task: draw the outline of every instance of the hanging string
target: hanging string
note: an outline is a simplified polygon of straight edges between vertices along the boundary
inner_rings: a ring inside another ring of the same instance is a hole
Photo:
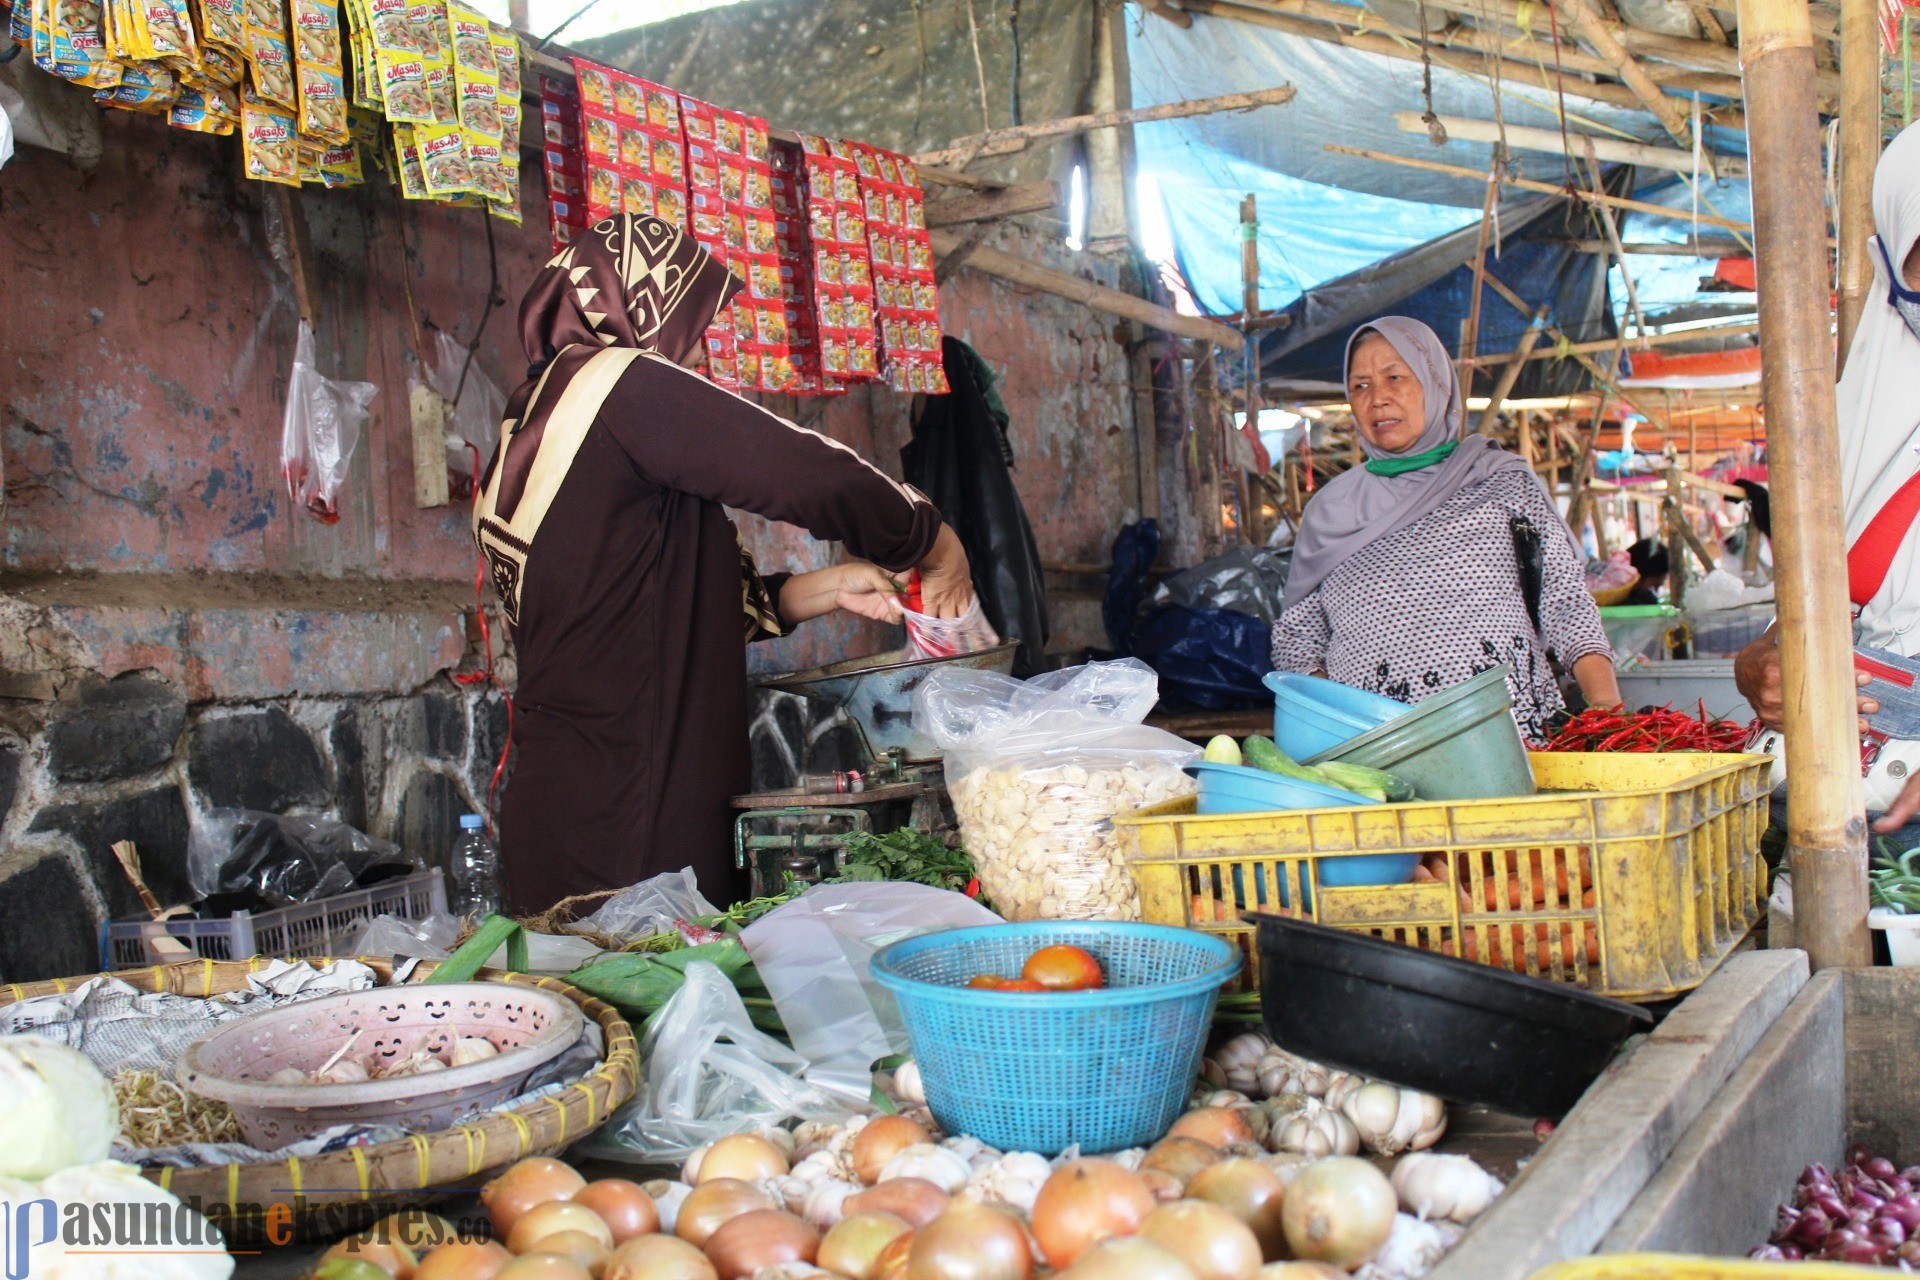
[[[1565,167],[1566,185],[1570,192],[1580,184],[1574,167],[1570,135],[1567,126],[1567,113],[1564,89],[1564,72],[1560,34],[1558,28],[1556,6],[1548,2],[1547,8],[1550,24],[1550,36],[1554,53],[1555,71],[1554,85],[1558,106],[1558,120],[1563,141],[1563,162]]]
[[[1435,109],[1433,98],[1429,24],[1426,0],[1419,0],[1418,11],[1421,43],[1420,47],[1422,68],[1422,95],[1425,109],[1422,118],[1427,127],[1431,144],[1437,147],[1447,145],[1448,135]]]

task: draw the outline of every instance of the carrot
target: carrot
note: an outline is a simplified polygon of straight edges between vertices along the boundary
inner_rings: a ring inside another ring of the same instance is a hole
[[[1191,920],[1196,923],[1236,923],[1237,915],[1231,905],[1217,897],[1193,895],[1190,902]]]

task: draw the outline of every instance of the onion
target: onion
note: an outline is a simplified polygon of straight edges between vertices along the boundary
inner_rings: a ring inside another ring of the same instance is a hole
[[[1214,1204],[1232,1214],[1252,1231],[1265,1258],[1272,1261],[1285,1255],[1286,1245],[1282,1216],[1286,1187],[1279,1175],[1265,1165],[1248,1159],[1231,1158],[1202,1170],[1188,1186],[1187,1195]]]
[[[1167,1138],[1192,1138],[1217,1149],[1255,1140],[1252,1129],[1245,1119],[1233,1110],[1216,1107],[1205,1107],[1187,1113],[1179,1118],[1168,1132]]]
[[[908,1147],[933,1143],[932,1136],[924,1127],[903,1116],[883,1116],[873,1120],[861,1128],[852,1139],[851,1155],[855,1173],[862,1182],[870,1186],[878,1182],[885,1166],[897,1155]]]
[[[796,1262],[813,1263],[821,1242],[819,1234],[801,1218],[781,1210],[765,1209],[741,1214],[721,1224],[705,1242],[704,1249],[721,1280],[742,1280],[763,1268]]]
[[[1398,1199],[1386,1176],[1366,1160],[1344,1156],[1327,1158],[1308,1167],[1286,1192],[1281,1215],[1288,1244],[1297,1256],[1352,1270],[1367,1262],[1387,1239],[1393,1227]]]
[[[488,1212],[495,1236],[503,1240],[508,1237],[521,1216],[536,1206],[550,1202],[570,1200],[585,1185],[585,1180],[573,1169],[560,1161],[545,1157],[528,1157],[517,1162],[481,1189],[480,1198]]]
[[[582,1232],[597,1240],[610,1251],[614,1244],[613,1234],[607,1224],[590,1209],[569,1201],[556,1201],[537,1206],[522,1216],[513,1228],[507,1240],[507,1248],[516,1256],[536,1251],[540,1241],[546,1237],[562,1232]]]
[[[1347,1280],[1348,1272],[1318,1261],[1287,1261],[1267,1264],[1254,1273],[1254,1280]]]
[[[363,1261],[400,1280],[406,1280],[413,1273],[418,1260],[414,1252],[405,1245],[373,1232],[369,1232],[337,1242],[321,1255],[321,1263],[339,1259]]]
[[[1054,1280],[1195,1280],[1195,1273],[1177,1256],[1158,1244],[1138,1238],[1116,1238],[1099,1243],[1086,1253],[1078,1263],[1057,1275]]]
[[[1058,1270],[1073,1265],[1094,1243],[1114,1237],[1134,1234],[1156,1203],[1150,1189],[1135,1175],[1105,1160],[1081,1159],[1060,1167],[1041,1189],[1032,1212],[1032,1230],[1049,1264]]]
[[[1226,1210],[1203,1200],[1182,1200],[1155,1208],[1140,1225],[1139,1236],[1155,1243],[1188,1265],[1198,1280],[1247,1280],[1263,1263],[1263,1249],[1250,1228]]]
[[[413,1272],[413,1280],[491,1280],[514,1259],[503,1246],[493,1241],[478,1242],[452,1242],[440,1245],[427,1253]]]
[[[915,1229],[906,1220],[892,1213],[873,1211],[845,1217],[829,1231],[821,1242],[815,1262],[822,1268],[854,1280],[873,1280],[881,1253],[896,1240],[912,1234]]]
[[[593,1280],[593,1273],[570,1258],[555,1253],[535,1252],[516,1259],[496,1274],[498,1280]]]
[[[939,1187],[917,1178],[901,1178],[889,1181],[845,1200],[842,1207],[845,1214],[879,1211],[892,1213],[904,1219],[916,1229],[924,1227],[945,1212],[952,1198]]]
[[[1000,1209],[959,1201],[939,1217],[913,1235],[908,1249],[904,1280],[1029,1280],[1033,1271],[1033,1259],[1026,1231],[1015,1218]]]
[[[365,1238],[398,1242],[422,1257],[436,1246],[458,1240],[459,1232],[452,1223],[442,1216],[420,1209],[402,1209],[389,1214],[361,1233]]]
[[[544,1236],[531,1256],[551,1254],[568,1259],[595,1277],[602,1275],[612,1250],[597,1237],[577,1230],[567,1230]]]
[[[660,1215],[654,1200],[641,1186],[626,1179],[608,1178],[589,1183],[574,1195],[573,1202],[585,1206],[597,1214],[611,1230],[615,1245],[636,1237],[660,1230]]]
[[[1147,1188],[1157,1203],[1164,1204],[1180,1200],[1185,1194],[1185,1189],[1182,1183],[1170,1174],[1154,1169],[1143,1169],[1136,1175]]]
[[[721,1178],[729,1178],[748,1182],[787,1174],[791,1167],[784,1155],[767,1139],[755,1134],[735,1134],[718,1139],[708,1148],[688,1180],[695,1185]]]
[[[1184,1188],[1201,1170],[1219,1161],[1222,1157],[1218,1149],[1209,1143],[1190,1137],[1169,1137],[1148,1151],[1141,1164],[1141,1170],[1156,1170],[1170,1175]]]
[[[913,1237],[913,1232],[895,1239],[882,1249],[875,1262],[872,1280],[906,1280]]]
[[[699,1249],[685,1241],[672,1236],[653,1234],[639,1237],[622,1245],[614,1252],[601,1280],[717,1280],[717,1273],[713,1265]]]
[[[775,1208],[770,1198],[751,1184],[732,1179],[718,1179],[694,1188],[683,1202],[677,1215],[675,1233],[679,1238],[702,1248],[717,1228],[732,1219],[746,1213]]]

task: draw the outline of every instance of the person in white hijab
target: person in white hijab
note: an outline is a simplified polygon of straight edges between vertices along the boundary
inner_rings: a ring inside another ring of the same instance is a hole
[[[1920,467],[1920,123],[1906,127],[1886,150],[1876,169],[1873,198],[1876,235],[1871,242],[1875,281],[1850,346],[1837,394],[1846,534],[1850,548]],[[1860,645],[1920,659],[1920,526],[1906,532],[1881,584],[1859,608],[1857,641]],[[1771,629],[1736,658],[1736,682],[1766,728],[1781,729],[1784,705],[1776,637]],[[1914,773],[1874,826],[1876,831],[1894,832],[1920,812],[1920,773]],[[1872,699],[1861,698],[1859,710],[1867,716],[1881,709]]]

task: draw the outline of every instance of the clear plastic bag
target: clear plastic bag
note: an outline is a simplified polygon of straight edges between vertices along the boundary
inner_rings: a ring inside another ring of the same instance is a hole
[[[639,1093],[586,1148],[595,1155],[646,1162],[681,1162],[699,1146],[723,1136],[761,1125],[777,1125],[792,1120],[833,1120],[845,1116],[849,1109],[804,1080],[807,1059],[755,1028],[735,987],[713,964],[698,960],[688,966],[684,985],[648,1023],[639,1048],[646,1067]]]
[[[283,423],[281,462],[290,498],[323,523],[338,523],[340,495],[352,454],[378,388],[374,383],[329,380],[317,371],[312,328],[302,319],[289,381]]]
[[[600,934],[612,937],[641,936],[673,929],[678,921],[717,914],[719,910],[700,893],[695,872],[689,867],[676,872],[661,873],[619,891],[605,901],[590,915],[568,927],[572,932]]]
[[[450,475],[456,482],[449,487],[453,498],[472,497],[476,462],[483,469],[495,450],[506,405],[506,395],[480,367],[478,359],[468,359],[468,348],[438,327],[432,329],[432,344],[424,350],[422,371],[426,385],[449,404],[445,427],[450,436],[447,461]]]
[[[902,618],[911,645],[921,655],[931,658],[946,658],[990,648],[999,643],[999,637],[985,617],[980,597],[976,594],[966,613],[957,618],[943,618],[902,608]]]
[[[1124,863],[1125,847],[1111,820],[1115,815],[1190,793],[1194,787],[1182,767],[1200,758],[1200,749],[1173,734],[1141,724],[1158,700],[1158,676],[1137,658],[1054,671],[1024,682],[993,672],[943,670],[930,675],[915,694],[914,725],[944,750],[946,778],[962,828],[963,844],[977,864],[986,898],[1006,919],[1139,919],[1138,890]]]
[[[312,901],[356,888],[367,874],[381,868],[421,870],[419,862],[397,845],[372,837],[344,823],[325,818],[273,814],[239,809],[212,809],[200,815],[191,827],[188,849],[188,875],[193,888],[201,896],[251,893],[277,905]]]
[[[960,894],[920,884],[889,882],[820,885],[748,926],[741,935],[796,1050],[812,1062],[805,1078],[822,1089],[863,1104],[872,1089],[872,1063],[908,1049],[904,1027],[892,999],[871,977],[869,963],[873,954],[890,943],[937,930],[998,923],[999,916]]]

